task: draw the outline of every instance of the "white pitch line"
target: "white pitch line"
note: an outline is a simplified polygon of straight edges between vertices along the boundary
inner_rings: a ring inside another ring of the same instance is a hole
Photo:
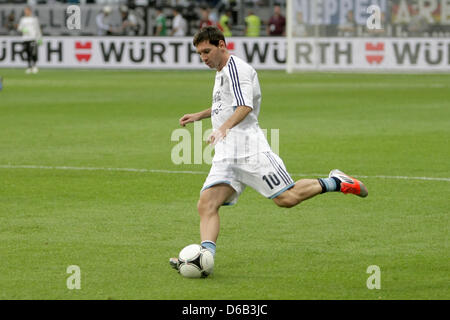
[[[92,171],[108,171],[131,172],[156,173],[173,173],[196,174],[206,174],[209,172],[191,171],[173,171],[169,170],[149,169],[124,168],[117,168],[95,167],[83,167],[61,166],[51,166],[29,165],[0,165],[0,168],[9,169],[33,169],[56,170],[69,170]]]
[[[62,166],[52,166],[30,165],[0,165],[0,169],[32,169],[55,170],[67,170],[90,171],[105,171],[128,172],[155,173],[182,174],[192,174],[205,175],[209,172],[201,171],[172,170],[152,169],[123,168],[92,167],[84,167]],[[450,182],[450,178],[424,177],[398,176],[374,175],[376,176],[357,175],[353,175],[353,177],[358,178],[367,178],[390,179],[412,180],[435,181],[445,181]],[[304,177],[317,176],[321,177],[323,176],[327,176],[327,174],[323,174],[313,173],[309,174],[299,173],[295,173],[291,176],[299,176]]]

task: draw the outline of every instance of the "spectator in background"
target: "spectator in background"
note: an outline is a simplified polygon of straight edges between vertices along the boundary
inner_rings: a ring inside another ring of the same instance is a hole
[[[354,18],[353,11],[349,9],[346,16],[346,20],[338,26],[338,34],[339,36],[348,37],[352,37],[356,36],[356,24]]]
[[[123,5],[119,8],[121,16],[122,21],[121,32],[122,35],[131,36],[135,36],[138,34],[138,30],[139,28],[137,18],[133,11],[128,8],[127,6]]]
[[[412,16],[411,20],[407,27],[408,35],[410,37],[420,37],[424,36],[425,32],[427,32],[429,27],[428,22],[425,16],[419,13],[413,16]]]
[[[221,16],[219,20],[219,24],[218,26],[220,30],[221,30],[225,37],[230,37],[232,36],[231,25],[232,10],[230,9],[226,9],[224,13]]]
[[[254,14],[253,10],[249,10],[247,17],[245,19],[246,27],[245,31],[245,35],[251,37],[258,37],[260,34],[261,23],[261,19],[256,15]]]
[[[296,22],[294,26],[294,31],[293,29],[294,36],[299,37],[307,37],[308,33],[307,34],[307,29],[303,19],[303,13],[301,12],[297,12],[296,18]]]
[[[227,6],[231,11],[231,24],[233,25],[237,24],[238,20],[238,12],[237,5],[238,7],[237,0],[229,0],[226,2],[228,2]]]
[[[209,21],[210,19],[212,23],[217,26],[219,23],[219,17],[216,8],[211,9],[211,7],[207,7],[209,8]]]
[[[156,20],[156,28],[155,35],[158,36],[167,36],[166,16],[165,16],[161,7],[157,7],[156,10],[156,15],[157,13]]]
[[[113,28],[110,22],[110,18],[109,16],[112,11],[111,7],[109,6],[105,6],[99,14],[97,14],[96,19],[97,31],[97,35],[101,36],[108,35],[112,35],[113,33]]]
[[[8,35],[16,35],[17,29],[17,25],[15,22],[15,12],[13,11],[8,15],[7,20],[4,26],[8,33]]]
[[[173,13],[174,17],[172,23],[172,27],[171,36],[185,36],[187,32],[187,23],[185,19],[183,17],[181,13],[182,11],[181,7],[176,7],[173,9]]]
[[[209,7],[203,7],[203,5],[200,9],[200,17],[199,30],[203,28],[203,27],[215,25],[214,24],[210,19],[209,16],[210,15],[210,11]]]
[[[274,7],[274,13],[270,19],[268,23],[267,30],[267,34],[270,36],[285,36],[286,19],[285,18],[281,13],[281,9],[280,5],[276,4]]]
[[[26,70],[27,74],[33,73],[37,73],[38,69],[36,65],[38,56],[38,45],[42,44],[42,35],[40,26],[39,21],[37,17],[33,16],[31,8],[27,6],[24,10],[24,16],[20,20],[18,26],[18,30],[22,33],[23,47],[27,57],[28,67]]]

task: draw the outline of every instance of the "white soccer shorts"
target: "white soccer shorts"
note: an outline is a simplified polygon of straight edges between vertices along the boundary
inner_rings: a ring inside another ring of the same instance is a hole
[[[205,181],[200,193],[205,190],[217,184],[228,184],[236,191],[230,198],[225,201],[223,205],[232,205],[236,203],[240,195],[244,190],[246,186],[250,186],[262,195],[270,199],[274,198],[292,187],[295,183],[287,171],[283,162],[280,157],[271,151],[267,152],[262,152],[246,158],[233,160],[228,160],[213,162],[211,169],[208,176]]]

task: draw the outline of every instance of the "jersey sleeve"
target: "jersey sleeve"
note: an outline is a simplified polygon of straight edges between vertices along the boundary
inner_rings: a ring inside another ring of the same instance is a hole
[[[228,65],[228,70],[230,78],[230,90],[232,94],[233,98],[233,106],[245,106],[253,108],[253,91],[252,74],[252,70],[246,66],[237,66],[234,59],[230,58]]]

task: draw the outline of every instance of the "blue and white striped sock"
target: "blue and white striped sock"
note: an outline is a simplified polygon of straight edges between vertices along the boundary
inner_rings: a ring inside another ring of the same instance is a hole
[[[202,247],[203,247],[210,251],[213,255],[215,258],[216,249],[216,245],[213,241],[207,240],[201,242]]]
[[[322,187],[322,193],[336,191],[340,191],[340,180],[334,177],[330,177],[332,178],[319,178],[318,180],[320,184]]]

